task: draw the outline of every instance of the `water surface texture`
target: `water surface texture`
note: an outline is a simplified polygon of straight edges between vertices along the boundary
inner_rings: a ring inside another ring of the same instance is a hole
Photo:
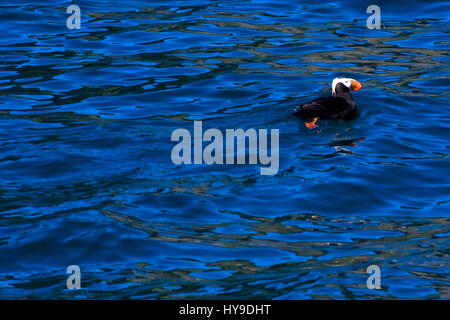
[[[195,1],[38,1],[22,0],[0,5],[0,299],[107,299],[128,298],[151,299],[405,299],[449,299],[450,190],[449,177],[450,132],[449,1],[379,1],[382,29],[368,30],[366,9],[373,1],[336,1],[330,2],[277,0]],[[260,165],[174,165],[171,160],[171,132],[179,127],[193,131],[193,120],[203,120],[203,128],[280,129],[280,169],[275,176],[260,176]],[[319,127],[312,131],[290,113],[293,105],[330,93],[332,78],[343,75],[359,80],[365,88],[353,94],[361,115],[353,121],[318,121]],[[68,5],[79,4],[82,13],[81,30],[67,30]],[[373,263],[381,268],[381,290],[368,290],[366,268]],[[66,267],[79,264],[82,274],[80,290],[68,290]]]

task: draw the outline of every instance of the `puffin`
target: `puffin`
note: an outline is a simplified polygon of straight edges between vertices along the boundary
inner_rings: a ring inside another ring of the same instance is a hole
[[[354,79],[342,77],[338,77],[333,80],[332,85],[332,96],[319,98],[305,104],[294,106],[293,115],[305,119],[313,119],[313,120],[305,123],[306,127],[313,129],[317,127],[316,122],[320,119],[338,119],[351,120],[357,115],[356,106],[350,93],[350,91],[356,91],[361,89],[362,87],[361,83]]]

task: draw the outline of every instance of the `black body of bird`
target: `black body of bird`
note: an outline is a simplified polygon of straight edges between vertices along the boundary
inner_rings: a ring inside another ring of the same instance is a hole
[[[336,78],[333,82],[332,88],[333,96],[319,98],[307,103],[294,107],[293,114],[304,119],[310,118],[331,119],[344,119],[349,120],[354,118],[357,114],[357,109],[349,90],[358,90],[362,88],[362,85],[356,80],[345,78]]]

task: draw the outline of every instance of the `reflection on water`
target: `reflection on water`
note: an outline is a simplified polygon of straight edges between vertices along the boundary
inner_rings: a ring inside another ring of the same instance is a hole
[[[403,2],[381,4],[383,29],[370,31],[365,27],[368,2],[356,7],[345,0],[328,6],[310,1],[295,2],[233,1],[218,3],[208,1],[149,3],[145,1],[82,3],[82,30],[66,30],[66,3],[55,0],[39,6],[25,1],[1,8],[2,34],[0,47],[0,298],[272,298],[276,299],[345,298],[449,298],[449,151],[449,26],[446,1],[408,2],[408,17]],[[179,128],[193,129],[193,120],[203,120],[204,128],[280,129],[280,170],[276,176],[260,176],[258,165],[203,165],[175,166],[170,159],[172,130]],[[330,93],[331,79],[344,75],[360,80],[365,88],[353,94],[361,115],[353,121],[318,121],[319,127],[311,131],[289,113],[294,104]],[[82,289],[75,293],[66,289],[66,266],[73,264],[82,267]],[[366,268],[375,263],[382,269],[382,290],[368,290]]]

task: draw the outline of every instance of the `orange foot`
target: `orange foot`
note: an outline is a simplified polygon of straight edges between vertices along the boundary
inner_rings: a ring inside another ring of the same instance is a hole
[[[313,121],[309,122],[305,122],[305,126],[310,129],[313,129],[318,127],[318,125],[316,125],[316,123],[319,118],[317,117],[315,117]]]

